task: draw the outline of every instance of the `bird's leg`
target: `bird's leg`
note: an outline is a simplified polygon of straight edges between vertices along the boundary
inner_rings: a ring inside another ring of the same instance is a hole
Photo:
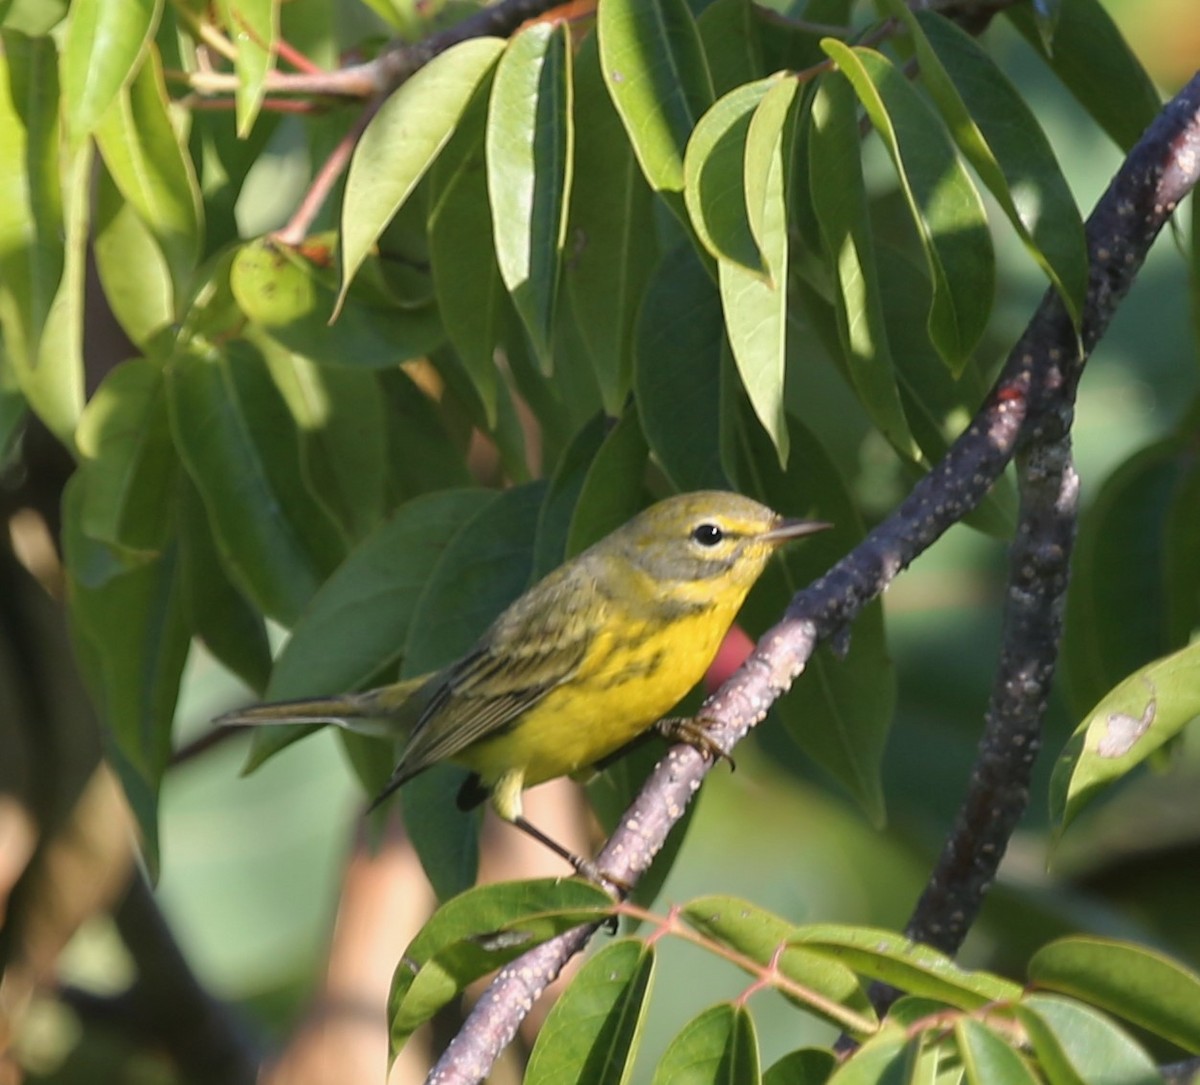
[[[603,888],[610,886],[616,889],[624,896],[632,892],[632,886],[615,877],[600,870],[592,860],[580,857],[540,830],[523,816],[522,792],[524,783],[524,769],[512,769],[502,775],[492,788],[492,804],[498,815],[538,841],[570,864],[579,875]]]
[[[656,731],[665,739],[671,742],[689,745],[701,754],[715,763],[723,759],[730,764],[732,770],[736,770],[736,764],[727,750],[715,741],[704,725],[706,719],[702,717],[670,717],[659,720],[654,726]]]

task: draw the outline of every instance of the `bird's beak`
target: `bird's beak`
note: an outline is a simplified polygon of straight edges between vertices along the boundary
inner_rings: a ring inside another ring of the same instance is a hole
[[[834,525],[826,522],[787,518],[780,518],[773,527],[759,536],[760,540],[779,545],[791,540],[829,529]]]

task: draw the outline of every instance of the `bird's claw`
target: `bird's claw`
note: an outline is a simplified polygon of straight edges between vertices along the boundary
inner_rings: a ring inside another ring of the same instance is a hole
[[[704,726],[704,717],[671,717],[659,721],[655,726],[659,734],[668,741],[685,744],[695,749],[703,756],[715,763],[722,760],[727,761],[732,770],[736,770],[736,763],[728,751],[715,740]]]

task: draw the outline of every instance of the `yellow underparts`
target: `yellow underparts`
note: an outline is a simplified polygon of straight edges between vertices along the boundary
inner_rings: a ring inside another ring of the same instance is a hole
[[[617,634],[599,633],[575,678],[549,694],[503,733],[470,746],[454,759],[474,771],[493,792],[493,804],[500,815],[510,821],[521,815],[521,789],[589,767],[634,739],[661,718],[700,680],[716,653],[733,616],[725,606],[716,608],[651,629],[651,623],[625,623]]]

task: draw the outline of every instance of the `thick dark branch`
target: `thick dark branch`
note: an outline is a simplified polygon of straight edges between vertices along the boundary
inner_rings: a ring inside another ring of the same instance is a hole
[[[1069,431],[1073,390],[1088,352],[1100,337],[1136,275],[1155,236],[1200,175],[1200,75],[1170,102],[1128,157],[1088,222],[1091,276],[1079,340],[1056,293],[1048,292],[971,425],[895,512],[817,582],[795,596],[783,621],[768,631],[742,669],[711,698],[704,711],[713,721],[712,738],[727,749],[745,735],[802,671],[818,640],[838,633],[916,557],[952,525],[977,506],[1019,447],[1052,449]],[[590,931],[582,928],[538,948],[502,970],[428,1079],[441,1085],[482,1080],[536,998],[572,955],[585,944]],[[597,861],[600,868],[629,883],[645,870],[705,775],[709,764],[691,748],[676,748],[660,763]],[[1065,459],[1058,472],[1067,479]]]

